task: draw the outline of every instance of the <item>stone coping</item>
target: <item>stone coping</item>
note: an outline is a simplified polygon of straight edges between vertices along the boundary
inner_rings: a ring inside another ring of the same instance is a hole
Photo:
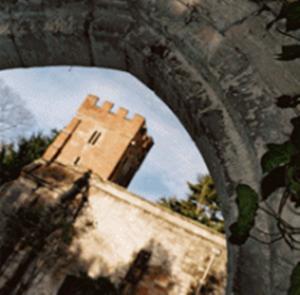
[[[132,205],[143,210],[156,217],[166,221],[192,234],[203,237],[205,239],[217,244],[222,247],[226,247],[226,241],[225,236],[199,223],[170,210],[160,205],[147,200],[140,196],[135,194],[128,191],[124,188],[114,183],[108,181],[98,180],[93,179],[91,183],[92,186],[110,195],[115,198]]]
[[[143,197],[128,191],[126,188],[112,182],[102,179],[97,175],[92,174],[90,182],[90,186],[106,193],[112,197],[142,210],[154,216],[186,231],[190,234],[196,235],[216,244],[220,247],[226,248],[226,241],[225,236],[210,228],[171,210],[160,205],[145,199]],[[45,160],[40,159],[25,167],[22,174],[30,177],[39,178],[45,186],[51,185],[40,178],[37,172],[40,167],[46,164]],[[50,166],[57,166],[61,169],[67,169],[70,176],[71,174],[73,179],[77,179],[86,171],[78,166],[66,166],[60,163],[55,162],[50,164]],[[66,191],[67,186],[61,184],[55,187],[51,186],[54,191]],[[37,166],[37,169],[33,168]]]

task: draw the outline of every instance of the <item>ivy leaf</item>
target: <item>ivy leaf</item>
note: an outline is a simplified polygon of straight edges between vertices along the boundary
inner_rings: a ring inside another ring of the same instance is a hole
[[[299,116],[292,119],[291,122],[294,128],[291,135],[291,141],[299,150],[300,148],[300,116]]]
[[[295,194],[300,194],[300,188],[299,171],[299,167],[289,167],[287,170],[287,185],[292,193]]]
[[[289,45],[283,46],[281,48],[281,53],[277,54],[277,60],[284,61],[289,61],[294,60],[300,58],[300,45],[296,44],[291,44],[293,45]]]
[[[288,295],[299,295],[300,293],[300,262],[298,262],[298,263],[293,270],[290,279],[290,286],[288,291]]]
[[[286,168],[285,166],[281,166],[274,169],[262,179],[261,186],[261,192],[263,200],[267,199],[271,194],[281,187],[284,187],[285,185]]]
[[[287,95],[283,95],[279,97],[276,98],[276,105],[281,108],[294,108],[298,105],[300,104],[300,96],[299,94],[294,96]]]
[[[279,14],[273,22],[276,22],[280,20],[281,19],[286,19],[286,29],[287,31],[296,30],[300,28],[300,2],[298,1],[295,2],[287,3],[282,4],[281,10]]]
[[[291,201],[295,203],[295,207],[299,207],[300,205],[300,172],[299,159],[297,159],[292,163],[295,165],[288,167],[286,175],[286,185],[290,194],[291,198]]]
[[[275,23],[282,19],[286,19],[286,30],[289,31],[296,30],[300,28],[300,1],[296,1],[292,2],[286,2],[281,6],[281,10],[274,20],[270,22],[267,26],[267,29],[270,29],[273,25]]]
[[[267,146],[269,150],[270,151],[266,152],[262,158],[261,163],[262,168],[264,173],[269,172],[274,169],[280,166],[285,165],[289,163],[293,155],[296,151],[296,147],[291,143],[289,142],[285,142],[287,143],[279,144],[268,144]]]
[[[285,14],[286,20],[287,18],[286,27],[287,31],[294,30],[296,30],[300,28],[300,2],[298,1],[290,3],[287,4],[284,12]]]
[[[254,222],[256,214],[258,207],[258,200],[259,198],[257,193],[249,186],[245,184],[239,184],[236,189],[237,197],[237,204],[239,212],[238,220],[230,226],[231,235],[229,239],[231,243],[240,245],[244,243],[247,239],[249,237],[249,233],[253,226],[254,226]]]

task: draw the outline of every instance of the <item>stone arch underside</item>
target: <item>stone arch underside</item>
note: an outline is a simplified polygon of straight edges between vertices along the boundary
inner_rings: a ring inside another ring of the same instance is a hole
[[[265,150],[265,144],[270,142],[281,143],[291,128],[288,120],[295,115],[294,111],[283,111],[275,105],[274,98],[284,94],[299,93],[300,62],[282,62],[275,59],[283,44],[289,44],[290,40],[273,29],[265,30],[266,24],[273,20],[279,7],[272,6],[270,10],[263,10],[256,3],[249,0],[126,0],[63,1],[25,0],[21,1],[2,1],[0,5],[0,65],[1,69],[24,67],[55,65],[73,65],[105,67],[128,71],[142,81],[167,103],[189,132],[204,157],[222,198],[222,204],[227,228],[237,217],[234,190],[235,185],[240,182],[246,183],[258,190],[261,174],[260,159]],[[227,294],[286,294],[289,284],[289,277],[293,267],[300,259],[299,254],[292,252],[283,241],[265,246],[251,238],[241,247],[229,245],[228,283]],[[269,216],[259,216],[257,225],[270,232],[274,224]]]

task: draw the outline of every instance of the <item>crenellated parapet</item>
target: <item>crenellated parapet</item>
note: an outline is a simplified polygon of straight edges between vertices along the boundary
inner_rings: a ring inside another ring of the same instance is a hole
[[[122,107],[115,112],[111,111],[114,105],[112,102],[106,101],[100,106],[98,106],[99,97],[92,95],[88,95],[78,110],[77,114],[65,128],[60,133],[44,154],[43,159],[49,162],[55,161],[67,165],[79,166],[92,171],[104,179],[107,179],[122,185],[127,186],[144,159],[153,144],[153,139],[147,135],[145,118],[139,114],[135,114],[133,118],[128,118],[128,110]]]
[[[115,104],[109,101],[104,101],[100,107],[99,104],[99,97],[92,95],[88,95],[80,107],[77,113],[78,116],[87,116],[95,118],[99,118],[103,119],[104,118],[109,119],[112,121],[114,120],[119,121],[123,121],[126,126],[132,125],[139,126],[145,124],[145,118],[138,114],[134,114],[133,118],[128,118],[129,111],[125,108],[121,107],[115,112],[111,111]]]

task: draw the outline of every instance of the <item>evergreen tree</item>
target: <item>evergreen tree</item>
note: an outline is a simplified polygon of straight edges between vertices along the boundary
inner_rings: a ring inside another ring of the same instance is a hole
[[[21,138],[15,145],[11,144],[6,144],[0,147],[0,186],[6,182],[16,179],[19,175],[22,169],[25,165],[29,164],[38,158],[42,156],[44,152],[57,134],[57,130],[53,130],[50,135],[42,135],[41,133],[35,134],[28,138]]]
[[[159,199],[159,204],[160,204],[178,213],[197,221],[210,227],[220,232],[224,232],[224,224],[221,212],[218,201],[218,196],[216,192],[213,180],[210,175],[207,175],[199,178],[197,183],[193,184],[188,181],[188,186],[190,191],[186,199],[179,199],[175,197],[163,198]]]

